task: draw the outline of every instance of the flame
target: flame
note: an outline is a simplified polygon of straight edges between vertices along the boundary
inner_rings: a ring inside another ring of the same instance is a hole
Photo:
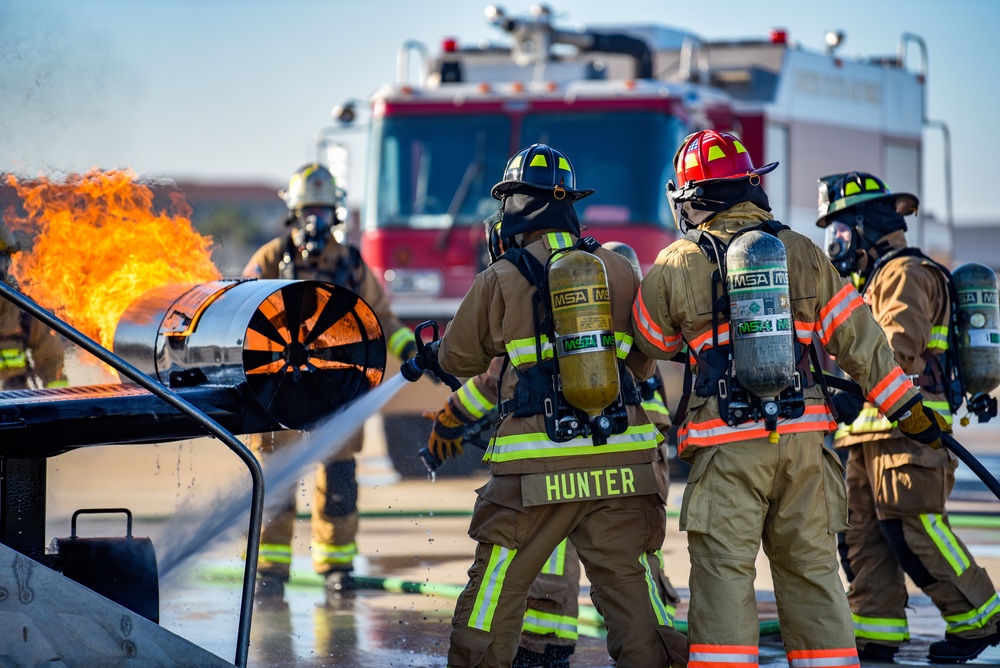
[[[6,181],[18,191],[26,216],[9,209],[4,216],[9,227],[34,238],[31,250],[13,255],[13,273],[28,296],[110,350],[118,320],[132,301],[150,289],[167,284],[212,281],[222,276],[210,259],[211,239],[196,233],[189,218],[191,209],[180,194],[171,196],[176,215],[153,211],[153,190],[140,183],[132,170],[93,170],[83,174],[69,174],[62,183],[45,177],[24,182],[9,174]]]

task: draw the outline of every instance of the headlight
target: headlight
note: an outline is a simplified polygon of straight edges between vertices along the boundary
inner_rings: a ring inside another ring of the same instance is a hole
[[[391,295],[400,296],[425,296],[436,297],[441,295],[443,286],[443,277],[440,271],[432,270],[413,270],[398,269],[394,270],[387,270],[384,275],[387,290]]]

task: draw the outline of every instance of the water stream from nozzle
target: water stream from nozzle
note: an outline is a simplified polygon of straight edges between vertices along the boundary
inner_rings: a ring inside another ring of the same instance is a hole
[[[270,509],[285,502],[288,490],[297,483],[307,465],[333,458],[344,448],[354,433],[363,427],[366,420],[382,408],[408,382],[398,373],[326,419],[296,442],[270,455],[264,465],[265,496],[264,503],[266,518]],[[213,541],[223,536],[229,537],[232,530],[246,530],[250,509],[250,480],[244,479],[206,503],[182,505],[165,524],[154,542],[157,546],[159,574],[161,581],[184,562],[212,546]]]

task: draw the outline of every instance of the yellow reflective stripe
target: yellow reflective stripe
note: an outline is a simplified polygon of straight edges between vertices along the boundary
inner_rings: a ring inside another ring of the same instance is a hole
[[[490,631],[496,606],[502,591],[507,569],[515,556],[517,551],[493,544],[489,561],[474,602],[469,621],[469,626],[486,632]]]
[[[870,618],[852,614],[855,637],[873,640],[879,640],[901,642],[909,640],[908,621],[904,618]]]
[[[547,161],[544,155],[540,153],[536,153],[532,158],[529,167],[547,167]]]
[[[685,168],[688,169],[692,167],[698,166],[698,158],[696,152],[689,152],[685,157]]]
[[[650,565],[648,554],[643,553],[638,560],[643,569],[646,583],[649,600],[656,616],[658,625],[668,627],[672,626],[672,619],[660,594],[657,584],[657,579]]]
[[[948,328],[944,326],[937,326],[932,327],[931,338],[928,344],[927,348],[931,350],[948,350]]]
[[[665,416],[669,416],[669,410],[666,406],[659,392],[655,392],[653,398],[647,401],[642,402],[642,407],[647,414],[652,413],[661,414]]]
[[[570,233],[564,232],[551,232],[546,234],[549,247],[552,250],[557,250],[569,248],[575,243],[574,237]]]
[[[846,183],[844,190],[844,195],[846,196],[854,194],[861,192],[860,186],[853,182]]]
[[[486,399],[475,384],[473,380],[471,379],[460,387],[456,394],[461,404],[470,415],[477,419],[483,417],[489,411],[495,408],[495,404]]]
[[[872,178],[866,178],[865,183],[865,189],[868,191],[881,191],[881,188],[876,180]]]
[[[633,337],[622,332],[615,331],[615,336],[617,348],[616,354],[619,359],[624,359],[629,354],[634,342],[634,337]]]
[[[986,627],[989,622],[1000,610],[1000,597],[995,593],[988,601],[978,608],[967,613],[956,615],[944,616],[947,626],[947,633],[956,633],[969,630]]]
[[[747,152],[745,148],[742,143],[738,141],[734,141],[733,143],[735,147],[736,151],[737,154],[741,153],[745,153]]]
[[[69,385],[68,381],[64,379],[59,379],[48,382],[45,386],[47,388],[57,388],[68,387]]]
[[[312,561],[316,564],[337,565],[350,564],[358,553],[357,543],[352,543],[344,545],[334,545],[312,541],[311,546]]]
[[[568,171],[572,171],[567,159],[564,157],[558,157],[558,168],[562,170]]]
[[[521,631],[543,635],[552,635],[561,638],[574,640],[578,639],[578,619],[575,617],[544,612],[528,607],[525,612]]]
[[[506,350],[512,364],[519,366],[526,363],[538,363],[534,337],[533,338],[517,339],[505,344]],[[544,361],[553,357],[553,347],[547,335],[541,335],[542,351],[542,357]]]
[[[259,548],[258,557],[258,561],[279,564],[290,564],[292,556],[291,544],[272,544],[262,543]]]
[[[406,347],[409,343],[414,341],[414,334],[409,328],[403,327],[392,334],[388,339],[387,346],[390,352],[399,358]]]
[[[968,569],[971,563],[970,557],[965,553],[948,524],[940,514],[921,514],[920,519],[925,531],[937,547],[940,553],[952,567],[956,575],[960,575]]]
[[[853,423],[838,430],[835,436],[837,438],[850,434],[870,433],[887,431],[895,427],[896,423],[885,418],[877,408],[867,404]],[[948,425],[953,423],[953,416],[947,401],[924,401],[924,405],[934,410],[943,416]]]
[[[0,368],[18,369],[22,369],[26,367],[27,363],[25,352],[20,349],[2,349],[0,352]]]
[[[508,165],[508,169],[514,169],[520,166],[522,161],[522,156],[519,154],[513,157]]]
[[[563,575],[565,568],[565,562],[568,538],[564,538],[556,547],[553,551],[543,567],[540,573],[555,575]]]
[[[707,158],[707,161],[713,161],[717,159],[721,159],[726,157],[724,151],[717,145],[713,145],[709,147]]]
[[[578,437],[563,443],[552,442],[545,433],[531,433],[494,437],[483,461],[504,462],[525,459],[542,459],[550,457],[583,456],[639,451],[657,447],[659,441],[662,437],[651,422],[646,424],[628,427],[625,432],[609,436],[606,445],[594,445],[592,437]]]

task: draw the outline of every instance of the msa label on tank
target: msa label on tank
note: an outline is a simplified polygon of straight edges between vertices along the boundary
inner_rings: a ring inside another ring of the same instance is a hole
[[[742,270],[738,269],[726,271],[729,291],[733,293],[744,291],[777,290],[787,290],[788,284],[788,273],[786,268],[782,267],[746,269]]]
[[[571,289],[552,292],[551,296],[552,304],[553,311],[584,305],[610,301],[608,286],[598,285],[590,285],[588,286],[579,286]]]
[[[1000,330],[992,329],[971,329],[966,332],[968,340],[965,345],[969,347],[1000,347]]]
[[[958,304],[963,307],[983,305],[993,306],[998,304],[998,292],[994,290],[962,290],[958,292]]]
[[[614,333],[610,331],[589,331],[556,337],[556,356],[563,357],[570,355],[608,350],[614,350],[616,346]]]

